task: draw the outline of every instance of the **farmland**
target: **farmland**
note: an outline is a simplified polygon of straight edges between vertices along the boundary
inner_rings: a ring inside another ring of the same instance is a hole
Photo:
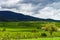
[[[52,37],[54,38],[51,38],[51,36],[49,32],[47,31],[42,30],[41,27],[46,24],[48,23],[51,24],[49,23],[53,23],[57,26],[56,27],[60,28],[60,22],[50,22],[46,21],[48,22],[44,21],[39,22],[41,21],[22,21],[20,22],[0,22],[0,39],[3,40],[9,40],[13,39],[11,40],[15,39],[26,40],[44,40],[48,39],[49,40],[53,40],[57,39],[58,40],[60,39],[59,36],[60,38],[60,31],[54,32],[53,31]],[[46,35],[46,37],[43,35],[40,34],[45,33]],[[57,38],[55,38],[55,37],[56,37]]]

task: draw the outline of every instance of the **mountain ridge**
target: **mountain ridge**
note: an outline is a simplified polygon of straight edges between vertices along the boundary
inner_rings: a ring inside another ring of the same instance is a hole
[[[10,11],[0,11],[0,21],[59,21],[59,20],[47,19],[38,18],[26,15],[20,14],[22,13],[17,13]]]

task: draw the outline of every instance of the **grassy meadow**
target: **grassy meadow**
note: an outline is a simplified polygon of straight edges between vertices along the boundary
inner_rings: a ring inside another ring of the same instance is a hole
[[[48,31],[45,31],[41,29],[42,26],[47,24],[48,23],[50,24],[51,22],[53,24],[54,23],[56,27],[60,28],[60,22],[55,22],[41,21],[23,21],[19,22],[0,22],[0,40],[60,40],[60,31],[57,31],[53,32],[52,37]],[[44,34],[42,36],[42,33],[46,33]],[[47,26],[48,26],[49,25],[47,25]],[[46,34],[46,35],[45,36],[45,34]]]

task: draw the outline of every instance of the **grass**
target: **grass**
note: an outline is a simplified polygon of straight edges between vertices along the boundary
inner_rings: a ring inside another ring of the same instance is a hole
[[[56,37],[54,38],[40,38],[34,39],[36,38],[30,39],[9,39],[12,40],[60,40],[60,37]]]
[[[0,22],[0,40],[60,40],[60,32],[59,31],[57,32],[53,32],[53,36],[52,34],[53,38],[51,38],[49,32],[48,32],[41,30],[41,26],[44,24],[49,23],[55,23],[57,27],[60,27],[60,22],[52,22],[40,21],[42,22],[36,21],[37,22],[33,21],[29,21],[25,22],[27,21],[24,21],[20,22]],[[43,37],[42,38],[41,33],[45,33],[49,36],[45,37]],[[33,30],[39,30],[37,32]],[[2,30],[5,28],[5,31]]]
[[[52,22],[40,21],[23,21],[19,22],[0,22],[0,27],[13,28],[23,28],[21,27],[26,28],[32,28],[35,27],[33,28],[40,27],[44,24],[49,23],[55,23],[57,27],[60,27],[60,22]]]
[[[53,38],[39,38],[35,39],[37,38],[29,39],[7,39],[10,40],[60,40],[60,37],[55,37]],[[2,40],[1,38],[0,40]],[[6,40],[5,38],[4,40]]]
[[[33,40],[37,39],[35,40],[41,39],[39,40],[51,39],[52,40],[53,39],[54,40],[55,38],[60,39],[60,38],[57,37],[60,37],[60,32],[54,32],[51,38],[49,32],[39,31],[41,32],[17,32],[19,31],[14,32],[16,31],[12,32],[7,30],[7,31],[2,32],[4,31],[0,31],[0,39],[20,39],[24,40],[22,39],[27,40],[25,39],[30,40],[31,40],[35,39]],[[45,37],[43,37],[42,38],[41,33],[45,33],[49,36]],[[52,37],[53,37],[53,38],[52,39]]]
[[[60,37],[55,37],[53,38],[43,38],[31,39],[19,39],[22,40],[60,40]]]

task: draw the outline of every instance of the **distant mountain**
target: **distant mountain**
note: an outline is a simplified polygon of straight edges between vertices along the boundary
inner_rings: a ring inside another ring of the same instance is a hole
[[[30,16],[21,14],[22,13],[17,13],[9,11],[0,11],[0,21],[56,21],[58,20],[47,19],[43,19]]]

